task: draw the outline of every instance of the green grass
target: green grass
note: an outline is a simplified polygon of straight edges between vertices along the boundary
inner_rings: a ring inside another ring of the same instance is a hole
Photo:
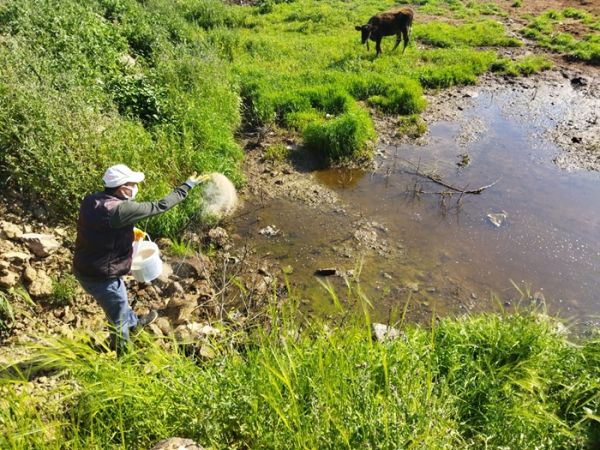
[[[263,158],[268,161],[278,161],[280,162],[285,160],[289,157],[290,151],[286,145],[280,143],[278,144],[270,145],[265,152]]]
[[[470,449],[493,448],[583,449],[595,447],[600,441],[598,422],[600,402],[600,341],[596,338],[575,345],[557,332],[555,320],[532,312],[513,315],[490,315],[442,320],[430,329],[414,325],[402,326],[403,336],[394,342],[372,342],[367,322],[303,324],[276,313],[266,330],[243,336],[230,330],[222,341],[211,342],[216,356],[208,361],[186,356],[183,348],[168,352],[160,344],[142,339],[136,350],[119,359],[92,351],[85,341],[48,341],[34,349],[28,363],[30,371],[54,371],[58,383],[46,393],[22,389],[24,379],[5,371],[1,379],[0,420],[0,447],[13,449],[96,448],[147,448],[160,439],[172,436],[186,436],[214,449],[226,448],[301,449],[377,448]]]
[[[549,10],[537,17],[531,18],[530,23],[521,31],[525,37],[536,40],[541,47],[546,48],[554,52],[565,54],[566,58],[582,61],[592,65],[600,65],[600,36],[593,31],[598,30],[598,18],[584,11],[578,10],[574,8],[566,8],[561,11],[555,10]],[[588,27],[589,31],[581,40],[568,33],[560,32],[558,27],[560,20],[569,19],[580,22]]]
[[[79,283],[73,275],[69,274],[64,274],[60,277],[53,280],[51,302],[56,305],[67,305],[71,304],[75,301],[78,291]]]
[[[142,189],[142,199],[159,198],[168,193],[175,184],[183,182],[191,171],[205,172],[220,171],[239,182],[241,177],[238,167],[242,154],[234,140],[233,133],[240,123],[239,99],[232,79],[223,72],[223,62],[207,36],[209,28],[233,26],[241,21],[236,9],[215,0],[198,0],[173,5],[166,1],[102,0],[80,2],[73,0],[18,0],[0,5],[0,57],[3,61],[0,77],[0,171],[4,180],[23,188],[30,198],[45,205],[53,215],[72,217],[78,211],[78,202],[84,194],[101,188],[101,176],[107,165],[125,163],[146,173],[147,180]],[[150,231],[167,235],[180,228],[195,209],[192,201],[188,206],[151,222]]]
[[[499,59],[492,65],[491,70],[500,74],[512,76],[527,76],[541,71],[550,69],[553,65],[551,61],[542,56],[527,56],[516,60],[504,59]]]
[[[100,175],[110,164],[125,163],[148,175],[140,193],[140,200],[159,199],[193,172],[223,172],[238,184],[243,183],[239,164],[243,155],[233,136],[243,120],[252,126],[275,125],[291,129],[304,137],[306,145],[334,164],[371,158],[374,127],[367,108],[376,108],[388,114],[417,115],[426,107],[422,89],[477,83],[477,77],[488,70],[497,58],[494,48],[519,45],[498,22],[480,19],[481,14],[499,15],[492,4],[476,1],[420,1],[424,8],[450,8],[460,24],[421,23],[418,10],[412,41],[405,53],[391,50],[393,38],[384,38],[383,53],[378,59],[362,45],[353,26],[366,23],[370,16],[393,5],[389,0],[346,1],[330,0],[265,1],[256,7],[240,7],[215,0],[191,0],[183,2],[120,0],[17,0],[0,5],[0,56],[4,63],[0,71],[0,172],[6,184],[21,189],[31,201],[44,204],[55,217],[73,219],[83,194],[101,189]],[[153,235],[177,235],[196,214],[202,200],[195,191],[185,203],[144,225]],[[596,40],[592,38],[573,52],[574,57],[594,59]]]

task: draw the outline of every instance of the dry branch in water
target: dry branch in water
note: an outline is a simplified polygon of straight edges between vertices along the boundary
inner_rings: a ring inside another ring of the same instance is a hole
[[[493,186],[499,182],[501,178],[499,178],[492,183],[475,189],[459,188],[448,184],[443,181],[435,176],[431,175],[421,172],[418,166],[416,166],[409,161],[405,160],[408,164],[416,168],[414,172],[408,171],[403,171],[406,173],[418,176],[425,178],[450,190],[451,191],[435,192],[421,192],[419,193],[431,194],[450,195],[454,195],[461,194],[459,195],[470,194],[479,194],[485,190]]]

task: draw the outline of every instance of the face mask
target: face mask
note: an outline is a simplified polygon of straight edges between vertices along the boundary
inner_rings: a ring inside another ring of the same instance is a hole
[[[131,193],[130,194],[127,198],[131,200],[133,200],[136,196],[138,192],[138,186],[136,185],[132,187],[128,186],[127,186]]]

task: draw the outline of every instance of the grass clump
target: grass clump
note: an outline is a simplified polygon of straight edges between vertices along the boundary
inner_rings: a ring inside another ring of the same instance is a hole
[[[417,115],[411,115],[407,116],[400,116],[397,127],[397,134],[401,136],[407,136],[410,138],[417,138],[423,135],[427,132],[427,126],[425,122]]]
[[[520,41],[514,38],[506,36],[504,27],[500,23],[490,20],[486,20],[473,23],[458,25],[452,25],[442,22],[431,22],[426,24],[415,26],[414,37],[419,40],[429,45],[436,47],[448,48],[461,46],[476,47],[492,46],[511,47],[517,47],[522,45]]]
[[[491,70],[503,75],[514,76],[528,76],[541,71],[550,69],[553,65],[551,61],[542,56],[527,56],[516,60],[512,60],[504,58],[503,59],[499,59],[492,65]]]
[[[574,345],[556,331],[554,321],[545,316],[526,313],[513,316],[490,315],[442,320],[430,329],[412,325],[403,327],[401,339],[374,343],[367,323],[305,323],[300,329],[298,322],[274,314],[267,330],[261,329],[246,337],[241,345],[228,346],[227,339],[212,342],[216,357],[201,362],[185,356],[182,349],[170,351],[154,342],[139,342],[140,348],[120,358],[94,352],[85,341],[52,341],[38,347],[29,361],[31,369],[61,372],[56,388],[45,394],[54,402],[35,402],[27,390],[17,388],[24,380],[16,375],[2,377],[0,444],[3,448],[147,448],[167,436],[185,436],[212,448],[407,448],[411,445],[431,449],[458,448],[592,448],[599,443],[597,412],[600,405],[600,341],[596,338]]]
[[[600,37],[592,31],[597,29],[597,19],[587,12],[571,8],[567,8],[561,11],[555,10],[549,10],[537,17],[532,18],[530,22],[521,32],[525,37],[536,40],[541,47],[546,48],[554,52],[565,54],[566,58],[583,61],[593,65],[600,65]],[[586,26],[590,32],[584,35],[582,39],[578,39],[570,33],[560,31],[560,21],[566,18],[574,20]]]
[[[265,160],[272,161],[276,161],[280,162],[285,160],[290,156],[290,151],[286,145],[279,143],[278,144],[270,145],[265,152],[263,156]]]
[[[2,291],[0,291],[0,332],[6,331],[14,321],[14,312],[8,295],[7,295]]]
[[[64,306],[72,304],[76,297],[79,289],[79,284],[76,278],[70,274],[65,274],[54,280],[52,284],[52,290],[51,301],[56,305]]]

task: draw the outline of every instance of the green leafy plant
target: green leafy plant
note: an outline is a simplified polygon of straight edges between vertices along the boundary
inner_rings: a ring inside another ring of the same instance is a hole
[[[5,331],[11,325],[14,320],[14,312],[8,296],[4,291],[0,291],[0,331]]]
[[[77,295],[79,287],[79,284],[76,278],[70,274],[63,274],[58,278],[53,280],[52,290],[52,294],[51,298],[53,303],[57,305],[68,305],[73,303]]]
[[[280,144],[275,144],[268,147],[263,156],[265,160],[274,161],[283,161],[289,157],[290,151],[285,144],[278,143]]]

